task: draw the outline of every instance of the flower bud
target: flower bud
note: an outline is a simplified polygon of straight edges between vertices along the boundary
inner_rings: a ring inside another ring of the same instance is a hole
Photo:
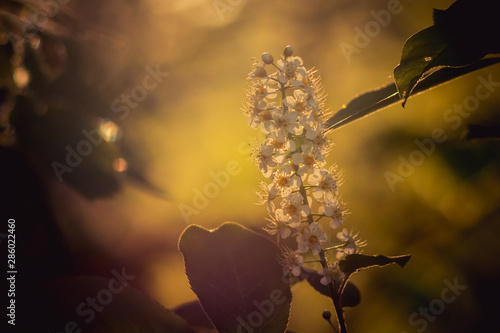
[[[322,315],[324,319],[329,321],[331,317],[331,312],[327,310],[324,310],[322,314]]]
[[[285,58],[286,58],[290,57],[293,53],[294,50],[292,46],[291,45],[287,45],[289,46],[286,46],[284,50],[284,54]]]
[[[266,77],[267,75],[267,74],[266,70],[262,67],[258,66],[260,67],[255,68],[254,73],[253,73],[255,77]]]
[[[262,54],[262,61],[266,64],[272,64],[274,61],[273,57],[270,53],[266,52]]]

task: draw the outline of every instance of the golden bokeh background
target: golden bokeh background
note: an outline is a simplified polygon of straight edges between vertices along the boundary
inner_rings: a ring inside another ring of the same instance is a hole
[[[326,105],[333,112],[358,94],[392,82],[392,70],[398,64],[403,43],[411,34],[432,25],[432,8],[446,9],[453,1],[379,0],[375,1],[323,0],[304,1],[222,0],[147,0],[136,6],[114,1],[100,2],[77,14],[121,32],[125,45],[120,49],[101,44],[95,51],[105,67],[116,68],[132,58],[138,66],[136,85],[140,85],[148,67],[154,68],[158,65],[170,74],[123,120],[115,120],[133,151],[145,161],[143,172],[147,179],[167,193],[167,200],[129,183],[112,199],[86,200],[64,184],[51,187],[51,204],[77,266],[82,271],[99,272],[99,259],[106,258],[139,266],[143,271],[138,284],[169,309],[196,298],[190,290],[176,241],[189,222],[213,229],[224,221],[234,221],[250,227],[264,226],[266,207],[255,205],[259,171],[249,160],[248,152],[258,133],[250,128],[240,111],[244,103],[251,58],[268,51],[277,59],[286,45],[293,45],[295,54],[303,58],[306,68],[317,68],[327,94]],[[426,332],[466,332],[476,323],[493,321],[494,308],[488,306],[500,275],[496,258],[499,254],[500,189],[498,185],[500,165],[498,141],[459,141],[466,123],[489,123],[492,111],[500,104],[500,95],[495,91],[455,130],[442,114],[475,92],[480,76],[500,82],[500,69],[494,65],[410,99],[404,109],[398,104],[334,131],[329,136],[335,145],[327,160],[329,164],[337,163],[343,171],[345,181],[339,190],[351,213],[344,226],[358,230],[369,243],[364,252],[390,255],[411,254],[412,258],[404,269],[394,266],[363,271],[352,278],[362,292],[362,304],[346,311],[349,332],[416,332],[419,326],[409,323],[409,316],[439,297],[447,279],[469,287],[426,327]],[[296,332],[332,332],[320,314],[326,308],[332,309],[331,303],[305,284],[295,287],[289,330]],[[430,139],[435,128],[442,128],[448,139],[436,145],[434,152],[392,189],[384,175],[387,171],[397,173],[400,155],[406,159],[418,148],[414,140]],[[347,58],[341,47],[342,43],[354,45],[357,28],[364,30],[369,22],[376,22],[373,14],[398,3],[400,11],[361,48]],[[218,187],[218,193],[198,210],[194,203],[197,193],[214,181],[211,175],[227,170],[228,166],[237,170],[225,187]],[[184,204],[196,210],[187,219],[180,211]],[[99,66],[87,65],[97,71]],[[110,105],[116,96],[110,96]]]

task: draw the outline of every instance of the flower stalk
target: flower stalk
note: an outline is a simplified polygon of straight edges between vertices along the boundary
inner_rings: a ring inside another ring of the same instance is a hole
[[[250,126],[265,133],[265,140],[257,147],[252,155],[254,161],[268,182],[261,182],[260,203],[267,204],[270,216],[268,225],[264,228],[268,233],[277,237],[277,245],[281,239],[295,237],[296,248],[283,248],[284,275],[299,276],[304,265],[311,262],[304,262],[302,255],[309,253],[317,257],[322,267],[317,273],[323,276],[320,282],[328,287],[335,307],[340,333],[347,333],[340,296],[348,279],[338,266],[338,262],[347,255],[357,253],[365,243],[358,240],[358,235],[343,227],[344,219],[348,213],[338,193],[338,187],[341,183],[341,176],[335,167],[325,168],[325,159],[332,147],[326,135],[328,131],[326,124],[329,114],[324,105],[325,98],[319,77],[314,69],[308,70],[304,67],[302,58],[293,55],[293,48],[287,45],[280,60],[275,61],[272,55],[264,52],[261,62],[254,61],[248,78],[253,83],[247,93],[247,99],[244,111]],[[336,231],[336,237],[331,237],[331,231]],[[279,206],[273,203],[280,199]]]

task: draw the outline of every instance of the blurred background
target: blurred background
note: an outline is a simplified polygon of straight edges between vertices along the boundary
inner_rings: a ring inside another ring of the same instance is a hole
[[[277,60],[287,44],[293,45],[296,55],[302,57],[305,67],[319,70],[327,96],[326,105],[334,113],[356,95],[392,82],[392,69],[398,64],[403,43],[411,34],[432,25],[432,8],[446,9],[453,1],[324,0],[302,1],[222,0],[70,1],[42,11],[48,19],[39,32],[27,31],[30,41],[11,51],[9,31],[23,37],[23,25],[32,19],[36,1],[22,3],[28,7],[16,7],[10,0],[1,5],[2,62],[12,64],[2,75],[2,145],[22,154],[35,178],[21,177],[26,184],[38,183],[47,219],[54,228],[66,261],[61,271],[66,274],[109,274],[113,268],[126,267],[140,278],[133,283],[169,309],[196,298],[187,281],[177,241],[183,229],[191,222],[211,229],[228,220],[254,228],[265,225],[266,207],[255,205],[259,171],[248,159],[258,133],[249,127],[242,113],[251,59],[269,51]],[[447,280],[468,287],[424,328],[426,332],[461,332],[482,331],[496,323],[500,245],[496,238],[500,231],[500,151],[498,141],[460,139],[466,124],[488,124],[500,122],[492,116],[500,102],[500,95],[495,91],[468,116],[446,121],[447,111],[474,94],[482,76],[500,82],[500,68],[493,65],[410,99],[404,110],[399,103],[329,134],[335,145],[327,161],[342,168],[345,181],[339,190],[351,213],[344,226],[357,230],[368,243],[365,254],[413,255],[406,267],[374,268],[352,276],[362,294],[361,304],[345,312],[351,332],[424,332],[423,325],[409,321],[410,316],[440,297]],[[297,332],[332,332],[320,313],[332,307],[329,300],[304,283],[295,289],[289,330]],[[67,145],[75,149],[84,137],[81,131],[97,129],[109,136],[71,172],[64,173],[62,183],[54,176],[53,161],[65,163]],[[387,172],[397,174],[401,161],[419,149],[414,140],[430,140],[435,129],[440,127],[448,138],[398,182],[388,183]],[[29,253],[52,246],[35,236]],[[232,170],[227,184],[215,185],[214,176]],[[381,24],[379,12],[388,8],[393,12]],[[3,166],[14,160],[3,158]],[[26,97],[16,101],[16,93]]]

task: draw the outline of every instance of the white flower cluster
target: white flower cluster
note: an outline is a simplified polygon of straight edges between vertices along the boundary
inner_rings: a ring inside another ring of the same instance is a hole
[[[310,252],[315,256],[322,254],[324,259],[329,238],[321,223],[328,219],[331,229],[338,229],[337,238],[342,243],[334,246],[337,259],[356,252],[363,245],[352,232],[343,229],[343,222],[346,212],[338,195],[340,176],[334,167],[325,169],[325,157],[329,153],[331,146],[326,136],[325,121],[328,115],[324,107],[324,97],[318,77],[314,70],[306,70],[300,57],[292,56],[294,49],[290,46],[286,46],[283,57],[275,62],[269,53],[262,54],[262,62],[254,61],[249,77],[252,82],[244,112],[248,117],[250,126],[265,132],[265,140],[254,151],[253,158],[258,167],[266,178],[270,179],[271,183],[261,182],[262,189],[259,194],[263,203],[267,203],[270,215],[269,224],[265,229],[270,235],[276,235],[278,240],[294,236],[297,243],[297,250],[284,249],[283,254],[286,274],[299,275],[304,261],[301,254]],[[338,265],[329,262],[327,269],[319,272],[325,276],[321,282],[327,284],[331,282],[331,276],[338,276]],[[272,201],[278,197],[281,201],[277,208]],[[268,74],[269,68],[274,71]]]

